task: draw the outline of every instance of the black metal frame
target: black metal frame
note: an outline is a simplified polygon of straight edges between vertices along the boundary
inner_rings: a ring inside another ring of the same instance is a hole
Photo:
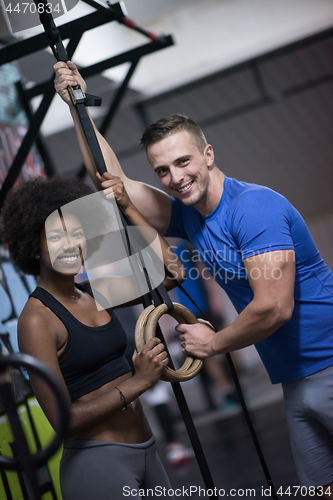
[[[37,133],[35,141],[38,151],[42,159],[45,169],[46,175],[50,177],[56,173],[56,170],[46,145],[44,139],[40,133]],[[21,80],[18,80],[15,84],[16,90],[20,103],[30,124],[33,116],[33,111],[29,101],[26,96],[25,92],[24,87]]]
[[[15,398],[15,404],[19,407],[24,406],[37,450],[42,450],[42,447],[34,420],[31,411],[28,400],[34,397],[30,382],[25,378],[22,369],[19,367],[16,369],[24,384],[25,388],[23,395]],[[56,500],[57,497],[55,488],[51,478],[48,461],[37,470],[43,469],[46,479],[39,485],[40,495],[47,493],[51,494],[52,500]],[[29,486],[26,479],[21,470],[16,470],[22,494],[25,500],[29,500],[29,496],[28,492]],[[6,470],[0,467],[0,473],[4,486],[7,500],[14,500],[11,493],[10,487],[6,473]],[[8,333],[0,334],[0,341],[11,355],[15,355]],[[14,440],[13,442],[9,443],[12,449],[13,458],[18,456],[17,447]],[[0,414],[1,416],[3,414],[2,410]]]
[[[35,113],[30,116],[30,125],[5,179],[0,192],[0,209],[8,192],[16,181],[51,103],[55,92],[52,74],[51,79],[28,89],[20,88],[20,98],[24,101],[26,110],[31,97],[43,94],[43,99]],[[132,76],[141,57],[173,45],[173,38],[168,35],[107,59],[89,67],[82,68],[81,73],[84,79],[96,75],[105,70],[127,62],[132,64],[110,105],[109,110],[102,126],[105,132],[116,112],[124,95]],[[71,59],[77,47],[84,32],[115,20],[120,21],[123,15],[122,10],[119,3],[112,5],[112,11],[105,8],[65,24],[58,28],[62,39],[70,39],[66,49],[69,59]],[[17,42],[9,45],[0,50],[0,64],[8,63],[26,56],[49,46],[49,40],[44,32],[27,40]],[[78,175],[83,176],[82,168]],[[52,173],[50,168],[48,173]]]

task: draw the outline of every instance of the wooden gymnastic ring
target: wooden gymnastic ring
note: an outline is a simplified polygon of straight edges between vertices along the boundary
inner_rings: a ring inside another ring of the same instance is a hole
[[[153,310],[155,310],[155,306],[151,305],[144,309],[144,310],[139,317],[136,324],[135,331],[135,341],[138,352],[142,350],[144,346],[149,339],[146,338],[145,331],[146,325],[149,317]],[[177,372],[180,373],[188,370],[191,366],[193,362],[193,357],[187,357],[183,365]],[[160,378],[163,380],[170,381],[162,374]],[[181,318],[176,317],[177,321],[181,322]],[[151,339],[153,337],[156,335],[152,335]],[[165,309],[167,311],[167,305]],[[156,331],[156,325],[155,328]]]
[[[169,367],[165,367],[161,379],[169,381],[185,381],[194,377],[201,369],[203,362],[202,360],[195,358],[191,356],[187,356],[183,365],[178,370],[174,370]],[[168,309],[165,303],[155,309],[149,314],[145,331],[145,338],[146,342],[151,338],[155,336],[156,327],[159,320],[163,314],[167,313]],[[199,322],[198,321],[194,314],[181,304],[173,303],[174,310],[169,314],[180,323],[194,324]]]
[[[136,323],[135,332],[135,340],[136,348],[138,352],[141,352],[146,343],[145,338],[144,331],[145,333],[145,328],[148,318],[149,314],[155,309],[155,305],[151,305],[146,308],[143,311],[140,315]]]
[[[136,324],[135,333],[135,339],[137,350],[140,352],[146,343],[155,336],[156,328],[158,322],[162,315],[167,313],[168,309],[167,304],[162,304],[156,308],[152,305],[145,309],[141,314]],[[187,356],[184,363],[178,370],[174,370],[167,366],[164,369],[160,378],[167,381],[185,381],[191,379],[198,373],[202,366],[203,362],[201,359],[194,358],[191,356]],[[198,322],[197,317],[183,305],[173,302],[174,310],[169,314],[180,323],[194,324]]]

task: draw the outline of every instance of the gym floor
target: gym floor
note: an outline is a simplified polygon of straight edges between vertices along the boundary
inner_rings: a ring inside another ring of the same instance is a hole
[[[182,384],[212,476],[215,487],[226,491],[224,496],[243,497],[270,497],[267,482],[241,409],[235,407],[224,412],[208,409],[201,385],[196,379]],[[289,440],[280,385],[272,385],[265,370],[260,363],[241,373],[240,379],[250,413],[251,419],[259,440],[278,498],[314,498],[304,487],[297,492],[298,482]],[[154,431],[157,437],[159,452],[169,476],[173,488],[189,488],[195,486],[205,488],[199,468],[195,459],[178,468],[170,466],[165,457],[165,443],[157,427]],[[181,418],[176,418],[177,439],[188,446],[190,442],[186,430]],[[199,489],[190,496],[193,500],[205,497]],[[150,422],[154,429],[154,421]],[[186,492],[180,496],[185,498]]]

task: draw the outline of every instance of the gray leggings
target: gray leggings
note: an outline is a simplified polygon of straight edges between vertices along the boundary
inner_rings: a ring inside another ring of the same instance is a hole
[[[60,468],[60,483],[63,500],[123,500],[127,497],[141,499],[141,494],[145,498],[173,498],[170,494],[171,485],[156,450],[155,438],[153,436],[148,442],[136,444],[131,444],[111,442],[76,440],[65,442]]]

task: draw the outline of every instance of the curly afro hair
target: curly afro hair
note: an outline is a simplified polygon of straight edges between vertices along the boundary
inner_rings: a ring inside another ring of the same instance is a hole
[[[40,237],[46,220],[50,214],[65,205],[79,198],[92,194],[94,191],[87,185],[75,178],[62,178],[55,176],[49,179],[39,177],[24,183],[10,191],[6,198],[2,211],[1,227],[3,240],[7,243],[13,262],[26,274],[31,274],[37,277],[40,273],[39,260],[35,257],[39,253]],[[97,212],[93,211],[92,217],[97,217]],[[95,224],[90,219],[89,223]]]

